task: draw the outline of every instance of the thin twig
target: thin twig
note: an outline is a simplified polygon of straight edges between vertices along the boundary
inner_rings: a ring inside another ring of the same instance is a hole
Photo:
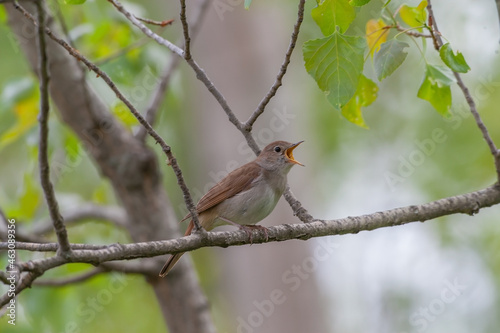
[[[496,146],[491,136],[478,111],[474,100],[467,87],[464,83],[459,73],[453,72],[459,86],[469,106],[469,108],[482,135],[488,146],[490,151],[493,156],[497,175],[497,180],[500,184],[500,152]],[[443,46],[443,42],[433,12],[431,0],[428,0],[427,10],[429,15],[429,29],[433,38],[436,50],[438,51]]]
[[[134,15],[134,17],[143,22],[149,24],[156,25],[162,27],[166,27],[164,26],[171,25],[174,21],[174,19],[165,20],[161,21],[156,21],[151,19],[143,18],[139,17]]]
[[[285,54],[285,58],[277,75],[274,83],[266,95],[261,101],[256,109],[246,122],[245,127],[246,131],[250,131],[253,125],[257,119],[264,111],[266,107],[272,98],[276,95],[277,91],[282,84],[282,80],[287,70],[293,52],[297,41],[302,21],[303,21],[304,12],[305,0],[299,0],[297,20],[294,26],[287,51]]]
[[[432,35],[430,34],[425,34],[414,31],[412,30],[417,29],[413,27],[409,28],[405,28],[399,25],[400,24],[394,24],[396,25],[392,25],[388,26],[382,28],[385,29],[387,29],[394,28],[399,31],[405,34],[413,37],[422,38],[432,38]]]
[[[65,41],[55,35],[49,28],[45,28],[45,31],[48,36],[67,50],[73,57],[82,62],[91,70],[97,74],[113,91],[120,100],[129,108],[130,112],[134,115],[141,125],[145,127],[147,131],[161,147],[168,159],[168,164],[171,165],[176,177],[178,184],[182,191],[184,200],[195,225],[195,232],[203,232],[203,231],[198,219],[196,210],[191,196],[183,178],[182,172],[170,148],[165,142],[137,110],[132,104],[121,92],[107,74],[89,60],[78,51],[72,47]],[[30,19],[35,25],[36,22],[31,14],[18,4],[14,3],[15,8],[21,11],[26,18]],[[128,13],[132,19],[142,25],[142,24],[129,13]],[[178,47],[170,43],[174,49],[178,49]],[[183,51],[179,49],[178,51],[182,53]]]
[[[48,86],[49,82],[48,63],[46,50],[45,31],[45,11],[43,7],[43,1],[36,1],[38,22],[37,37],[38,37],[40,89],[40,112],[39,116],[40,130],[39,155],[38,153],[39,163],[41,184],[49,211],[57,237],[59,245],[59,254],[66,257],[71,251],[67,233],[62,216],[59,211],[57,200],[55,196],[54,189],[50,179],[50,171],[48,157],[48,131],[49,103]]]
[[[289,204],[290,205],[295,216],[304,223],[309,223],[313,221],[314,219],[302,205],[300,201],[296,199],[291,190],[288,184],[283,195],[285,199]]]
[[[189,28],[186,17],[186,1],[184,0],[180,0],[180,7],[181,5],[180,14],[180,19],[182,24],[184,39],[184,58],[187,60],[191,58],[190,47],[190,41]]]
[[[443,44],[439,30],[435,21],[431,3],[432,2],[428,1],[427,10],[429,15],[428,16],[428,29],[432,38],[434,46],[434,48],[435,48],[437,52]]]

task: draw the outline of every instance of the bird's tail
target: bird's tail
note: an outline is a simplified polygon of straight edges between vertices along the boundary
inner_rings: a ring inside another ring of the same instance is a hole
[[[160,277],[165,277],[179,260],[181,257],[185,252],[180,252],[182,253],[178,253],[171,256],[164,265],[159,274]],[[190,235],[194,227],[194,224],[192,220],[191,220],[186,231],[185,236]]]
[[[165,277],[170,271],[178,261],[185,252],[181,252],[171,256],[167,261],[161,270],[159,274],[160,277]]]

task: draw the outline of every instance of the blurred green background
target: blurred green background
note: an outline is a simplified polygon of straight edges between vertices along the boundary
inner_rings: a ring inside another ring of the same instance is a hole
[[[252,326],[253,332],[301,332],[286,325],[294,317],[320,323],[314,332],[497,332],[500,325],[500,289],[499,208],[493,207],[473,216],[452,216],[429,222],[329,238],[336,249],[322,262],[313,256],[321,240],[224,249],[203,249],[193,254],[203,288],[211,303],[213,317],[220,332],[236,332],[241,319],[248,322],[258,302],[268,298],[272,290],[284,290],[286,301],[260,324]],[[380,83],[379,98],[363,112],[369,130],[354,126],[335,112],[304,69],[300,46],[307,40],[320,37],[320,32],[309,15],[315,3],[309,2],[299,42],[281,89],[253,130],[261,147],[274,139],[307,140],[294,154],[307,168],[294,168],[289,176],[292,190],[315,217],[332,219],[424,202],[485,188],[496,180],[492,158],[458,88],[454,86],[452,116],[444,119],[426,102],[415,97],[424,75],[424,62],[412,41],[406,61],[392,76]],[[217,0],[210,4],[201,32],[193,44],[193,55],[217,85],[241,120],[247,119],[272,83],[282,61],[296,16],[295,1],[254,1],[247,12],[241,3]],[[35,287],[21,294],[17,325],[14,329],[1,318],[1,332],[162,332],[166,330],[152,290],[141,276],[110,274],[61,288]],[[9,217],[15,217],[19,229],[27,230],[47,216],[37,172],[38,98],[37,83],[7,25],[5,10],[0,6],[0,206]],[[175,152],[196,200],[225,172],[230,171],[230,160],[242,164],[253,157],[218,105],[186,65],[181,65],[163,102],[156,128]],[[163,48],[147,40],[104,1],[88,1],[81,6],[58,4],[74,43],[81,52],[101,66],[141,111],[147,104],[153,82],[172,55]],[[434,1],[435,14],[444,37],[464,55],[472,70],[463,77],[495,142],[500,145],[499,23],[494,0],[460,1]],[[50,120],[50,156],[57,196],[63,210],[86,202],[117,204],[110,184],[101,177],[74,134],[52,112]],[[69,228],[70,242],[103,244],[131,241],[125,232],[106,223],[91,221]],[[181,36],[177,2],[125,2],[138,15],[159,20],[176,19],[173,25],[160,30],[162,36],[176,42]],[[102,82],[91,73],[87,77],[115,114],[134,132],[138,124]],[[179,217],[184,215],[183,201],[173,174],[162,162],[163,182]],[[365,21],[380,14],[381,2],[374,0],[360,10],[348,33],[363,34]],[[284,201],[263,224],[298,223]],[[88,265],[72,264],[47,272],[42,278],[61,277],[89,269]],[[311,269],[307,277],[301,279],[296,290],[287,282],[295,265]],[[262,258],[267,255],[294,255],[280,267],[277,259]],[[430,42],[425,51],[429,61],[439,61]],[[365,75],[376,81],[370,58],[365,65]],[[19,252],[20,261],[39,257],[43,254]],[[435,130],[444,135],[442,142],[432,141]],[[129,45],[137,45],[124,54],[116,54]],[[217,5],[222,2],[230,7],[222,13]],[[391,1],[390,7],[395,10],[403,1]],[[159,157],[163,161],[159,148],[151,144]]]

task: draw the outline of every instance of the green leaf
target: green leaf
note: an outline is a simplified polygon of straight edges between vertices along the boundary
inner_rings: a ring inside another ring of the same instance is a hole
[[[375,70],[378,80],[380,81],[392,74],[404,61],[407,55],[405,48],[410,46],[406,43],[393,39],[380,45],[380,49],[374,56],[374,62]]]
[[[109,195],[108,197],[109,189],[109,185],[106,181],[102,181],[95,190],[92,195],[92,201],[99,204],[108,204],[109,202]]]
[[[356,15],[355,9],[349,4],[348,0],[325,0],[316,7],[312,9],[311,14],[312,17],[321,30],[324,35],[328,36],[335,32],[338,25],[341,33],[345,32],[353,21]]]
[[[448,115],[452,100],[450,85],[455,82],[453,75],[447,67],[427,65],[425,78],[418,92],[417,96],[422,99],[426,100],[442,115]]]
[[[349,3],[350,5],[355,6],[363,6],[370,2],[372,0],[350,0]]]
[[[17,205],[15,207],[7,209],[7,215],[12,216],[16,218],[28,221],[32,220],[38,207],[39,207],[41,196],[40,189],[37,183],[33,180],[33,176],[28,173],[24,175],[24,179],[22,191],[19,196]]]
[[[244,7],[247,11],[248,10],[250,5],[252,1],[253,0],[245,0],[244,3]]]
[[[337,32],[330,36],[320,39],[312,40],[305,42],[303,48],[303,53],[306,70],[316,81],[320,89],[327,94],[327,99],[335,109],[340,110],[352,97],[356,91],[358,84],[359,78],[363,69],[364,59],[363,55],[366,48],[365,38],[359,37],[345,36]]]
[[[121,122],[124,125],[130,130],[132,126],[139,125],[138,121],[129,110],[124,103],[120,101],[120,102],[116,103],[112,108],[112,114],[116,116]]]
[[[399,12],[400,16],[405,23],[411,27],[420,27],[426,24],[427,14],[426,12],[427,2],[428,1],[424,0],[416,7],[412,7],[405,5],[402,6]]]
[[[66,5],[67,4],[74,5],[80,5],[86,2],[86,0],[65,0]]]
[[[72,167],[75,167],[75,164],[83,153],[81,152],[82,147],[78,138],[74,133],[68,130],[64,130],[64,148],[66,156],[66,164],[68,164]]]
[[[2,6],[0,8],[0,21],[1,23],[5,23],[7,20],[7,15],[6,13],[5,8],[6,7]]]
[[[449,43],[447,43],[440,48],[440,56],[444,63],[451,69],[456,72],[463,73],[467,73],[470,69],[464,58],[463,54],[457,51],[455,55]]]
[[[37,183],[33,179],[32,174],[26,174],[24,177],[24,190],[22,195],[19,200],[20,204],[20,208],[23,213],[24,218],[28,220],[32,219],[39,205],[40,201],[40,190]]]
[[[363,75],[361,75],[359,81],[357,89],[355,95],[351,99],[342,109],[342,114],[346,119],[355,124],[359,126],[365,128],[369,127],[366,125],[362,116],[361,107],[365,107],[373,103],[377,97],[378,87],[373,81],[367,78]]]

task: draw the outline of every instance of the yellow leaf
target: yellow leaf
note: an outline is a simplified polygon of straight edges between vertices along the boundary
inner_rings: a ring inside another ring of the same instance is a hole
[[[374,53],[380,49],[380,45],[387,40],[387,33],[388,29],[382,29],[387,26],[382,19],[377,20],[372,19],[367,22],[366,27],[366,35],[367,41],[370,51],[372,58]]]
[[[38,107],[38,96],[32,96],[28,98],[21,101],[15,105],[14,110],[17,120],[15,124],[7,131],[0,137],[0,148],[14,141],[29,130],[35,125],[37,121]]]
[[[20,195],[16,198],[17,202],[15,206],[7,208],[7,215],[28,221],[31,221],[35,215],[40,203],[41,194],[39,186],[36,180],[32,180],[34,179],[30,172],[24,175],[24,183],[21,190]]]
[[[108,196],[108,186],[106,182],[101,182],[95,190],[92,195],[92,201],[99,204],[105,204],[109,203]]]
[[[402,6],[399,12],[400,16],[405,23],[411,27],[418,28],[419,31],[421,31],[421,27],[425,25],[427,17],[426,8],[428,4],[426,0],[424,0],[416,7],[412,7],[405,5]]]
[[[139,125],[138,121],[129,110],[125,105],[124,103],[120,102],[116,104],[112,107],[112,112],[122,123],[124,125],[130,130],[132,126]]]

